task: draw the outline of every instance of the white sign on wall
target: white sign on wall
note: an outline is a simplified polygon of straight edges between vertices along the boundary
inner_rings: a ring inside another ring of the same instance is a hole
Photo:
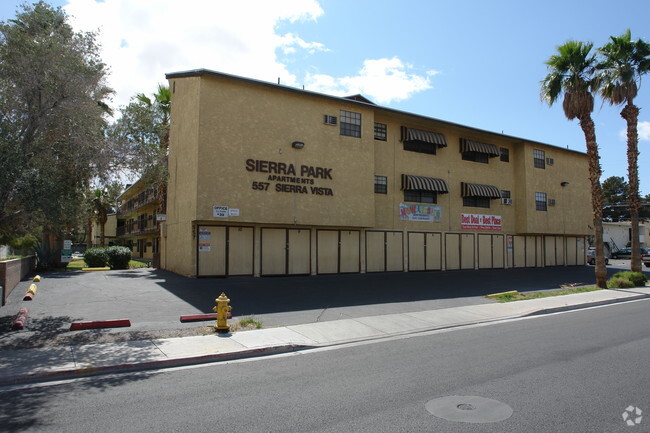
[[[213,206],[213,217],[218,218],[228,218],[229,209],[228,206],[222,206],[217,205]]]
[[[239,208],[230,208],[228,212],[229,216],[238,216],[240,215]]]

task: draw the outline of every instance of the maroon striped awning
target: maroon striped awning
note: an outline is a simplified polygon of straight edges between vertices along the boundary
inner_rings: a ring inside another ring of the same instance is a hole
[[[447,147],[447,143],[446,139],[444,135],[440,133],[401,126],[402,142],[415,142],[426,143],[434,145],[438,147]]]
[[[495,186],[489,185],[477,184],[461,182],[461,193],[462,197],[487,197],[492,199],[501,198],[501,192],[499,188]]]
[[[441,193],[448,193],[449,189],[446,181],[442,179],[402,174],[402,190],[410,190],[429,191]]]
[[[473,152],[486,154],[492,157],[500,156],[500,152],[496,145],[476,141],[463,138],[460,139],[460,152]]]

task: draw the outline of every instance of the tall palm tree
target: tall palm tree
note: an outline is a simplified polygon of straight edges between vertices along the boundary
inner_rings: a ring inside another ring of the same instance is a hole
[[[160,139],[160,148],[165,154],[163,162],[166,169],[167,161],[166,153],[169,147],[169,127],[171,108],[171,102],[172,94],[169,87],[159,84],[156,93],[152,94],[153,100],[142,93],[136,95],[136,99],[153,111],[156,124],[155,126],[158,132]],[[165,176],[161,179],[158,175],[155,186],[159,200],[158,203],[157,213],[162,214],[166,213],[166,204],[167,180]]]
[[[106,189],[96,189],[92,192],[94,196],[93,201],[93,206],[95,215],[100,226],[100,246],[105,246],[105,226],[108,219],[108,215],[113,209],[114,205],[112,197]]]
[[[589,178],[591,185],[592,205],[594,221],[596,260],[595,268],[596,284],[599,288],[606,288],[606,272],[603,239],[602,212],[602,190],[600,182],[601,172],[598,147],[596,139],[595,126],[591,116],[594,106],[594,94],[598,89],[598,81],[594,76],[596,61],[595,57],[591,52],[594,44],[575,41],[569,41],[557,48],[557,53],[551,56],[546,63],[549,73],[541,83],[541,98],[551,106],[563,95],[563,110],[566,117],[570,120],[577,119],[585,137],[589,164]]]
[[[631,271],[642,272],[639,236],[639,211],[640,207],[638,165],[638,133],[637,129],[639,109],[634,103],[634,99],[637,95],[641,77],[650,70],[650,45],[642,40],[631,41],[631,32],[629,28],[621,37],[610,37],[610,42],[598,50],[604,57],[597,67],[600,72],[600,80],[602,81],[601,96],[612,105],[625,105],[620,114],[625,120],[627,124],[627,149],[628,167],[629,201],[632,244]]]

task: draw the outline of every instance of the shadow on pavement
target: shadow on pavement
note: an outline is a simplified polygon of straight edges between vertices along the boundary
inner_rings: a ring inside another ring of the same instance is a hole
[[[225,292],[236,308],[235,315],[262,314],[377,304],[385,304],[483,296],[492,293],[513,290],[526,291],[555,289],[566,283],[594,284],[594,267],[584,266],[565,267],[476,270],[433,272],[408,272],[276,277],[187,278],[164,270],[153,269],[145,273],[116,273],[111,276],[118,278],[141,278],[154,280],[157,285],[205,313],[213,312],[214,300],[221,292]],[[619,270],[607,269],[610,276]]]

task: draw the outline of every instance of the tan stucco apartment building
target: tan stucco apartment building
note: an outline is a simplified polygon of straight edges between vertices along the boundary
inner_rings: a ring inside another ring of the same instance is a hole
[[[592,233],[587,158],[583,153],[379,106],[359,95],[341,98],[206,70],[167,74],[172,95],[167,219],[162,228],[162,268],[190,276],[278,275],[503,268],[578,265],[585,264],[585,238]]]

